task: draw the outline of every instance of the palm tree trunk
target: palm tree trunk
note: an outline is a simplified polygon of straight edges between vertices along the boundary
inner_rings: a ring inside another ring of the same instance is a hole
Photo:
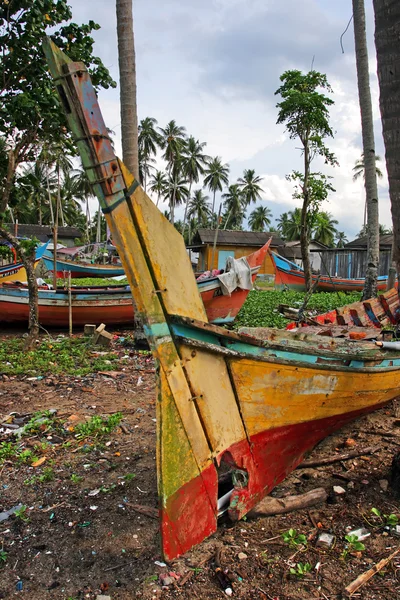
[[[119,63],[120,85],[121,129],[123,158],[124,163],[131,172],[137,181],[139,181],[138,138],[137,101],[135,52],[133,22],[132,0],[116,0],[117,30]]]
[[[312,284],[311,265],[309,255],[309,246],[308,239],[309,235],[308,230],[308,222],[309,194],[308,185],[310,165],[308,141],[307,139],[304,149],[304,171],[303,194],[303,203],[301,217],[300,242],[303,266],[305,278],[306,291],[310,291]]]
[[[393,226],[393,258],[399,279],[400,273],[400,142],[398,131],[400,131],[400,98],[399,94],[400,84],[400,47],[399,43],[400,35],[400,5],[398,0],[373,0],[375,15],[375,42],[377,54],[378,75],[380,90],[380,110],[382,119],[383,135],[385,147],[385,154],[389,183],[389,189]]]
[[[212,214],[214,217],[215,205],[215,201],[216,191],[214,188],[213,195],[213,199],[212,210]]]
[[[182,231],[182,235],[184,238],[184,234],[186,226],[187,214],[188,204],[190,200],[192,183],[192,181],[190,178],[189,185],[189,193],[188,198],[187,198],[185,207],[183,224]]]
[[[54,213],[53,209],[52,200],[50,189],[49,178],[49,167],[47,163],[46,168],[46,173],[47,191],[48,195],[50,212],[51,218],[51,224],[54,228]]]
[[[373,117],[369,78],[369,68],[366,35],[364,0],[352,0],[356,57],[358,91],[361,116],[365,177],[365,185],[367,204],[367,222],[368,226],[367,237],[367,269],[363,296],[363,300],[377,296],[377,282],[379,262],[379,212],[376,173],[375,148],[373,124]]]
[[[101,241],[101,210],[99,205],[97,216],[97,226],[96,239],[96,243],[100,243]]]

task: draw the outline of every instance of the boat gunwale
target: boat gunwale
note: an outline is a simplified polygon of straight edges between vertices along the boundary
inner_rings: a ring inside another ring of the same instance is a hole
[[[188,338],[180,334],[174,333],[174,337],[178,343],[182,343],[188,346],[208,351],[214,354],[219,354],[227,357],[243,359],[276,364],[277,365],[285,365],[304,369],[337,371],[342,371],[347,373],[370,374],[380,375],[385,372],[399,371],[399,366],[375,367],[367,367],[365,366],[359,367],[334,364],[328,362],[324,363],[309,363],[277,357],[270,355],[262,356],[258,355],[248,354],[234,350],[225,346],[220,346],[199,340]],[[351,360],[340,355],[340,360],[347,361]],[[391,360],[391,358],[385,357],[385,360]],[[288,351],[288,348],[283,348],[284,351]],[[336,360],[339,358],[330,356]],[[359,362],[363,362],[358,358],[356,358]],[[261,346],[265,350],[266,348]]]
[[[293,352],[310,356],[318,356],[322,358],[330,358],[335,360],[350,361],[378,362],[384,360],[395,360],[400,358],[398,353],[385,351],[375,346],[364,349],[360,348],[359,353],[346,353],[325,349],[316,350],[307,347],[290,345],[290,341],[298,342],[303,340],[289,340],[289,344],[283,344],[278,341],[262,340],[246,335],[228,331],[223,328],[208,323],[174,315],[171,319],[172,324],[185,326],[200,331],[205,331],[216,336],[220,343],[222,338],[260,348],[286,352]],[[247,358],[249,354],[228,348],[224,345],[214,344],[193,339],[173,331],[175,337],[186,341],[187,344],[200,342],[204,347],[217,353],[224,349],[230,354]],[[361,370],[372,369],[371,373],[376,371],[375,367],[353,367],[342,365],[344,370],[354,369],[357,373]],[[308,341],[320,342],[319,336],[312,334],[307,334]],[[379,368],[379,372],[399,369],[398,365]],[[371,342],[360,341],[342,340],[348,344],[365,344]],[[250,356],[259,360],[269,360],[269,357]],[[288,360],[288,364],[297,364],[295,360]],[[265,328],[278,332],[282,331],[272,328]],[[280,363],[286,359],[276,358]],[[375,352],[374,356],[366,353]],[[305,363],[299,362],[300,367]],[[319,366],[317,362],[314,366]],[[330,366],[340,366],[326,364]]]

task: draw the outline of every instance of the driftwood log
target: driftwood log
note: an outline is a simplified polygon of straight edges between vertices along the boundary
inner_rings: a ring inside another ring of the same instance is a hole
[[[374,575],[380,571],[400,552],[400,548],[399,548],[387,557],[388,558],[383,559],[377,563],[371,568],[362,574],[358,577],[351,583],[345,588],[345,594],[349,597],[352,595],[370,580]]]
[[[362,449],[344,454],[342,454],[317,460],[313,460],[302,462],[295,468],[299,469],[316,467],[321,466],[328,465],[347,460],[374,453],[377,448],[367,447]]]
[[[282,514],[309,507],[326,501],[328,494],[324,488],[317,488],[315,489],[303,494],[281,498],[266,497],[252,510],[247,515],[248,518],[255,518]]]

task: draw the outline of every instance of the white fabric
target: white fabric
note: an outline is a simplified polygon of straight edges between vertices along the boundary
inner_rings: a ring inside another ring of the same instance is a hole
[[[226,264],[226,268],[224,273],[217,276],[220,282],[223,295],[228,295],[230,296],[233,291],[238,288],[246,290],[250,290],[253,289],[251,269],[247,261],[246,257],[235,259],[232,257],[228,257]]]

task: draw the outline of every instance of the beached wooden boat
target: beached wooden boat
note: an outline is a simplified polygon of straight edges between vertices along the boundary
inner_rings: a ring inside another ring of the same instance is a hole
[[[45,48],[51,71],[57,82],[68,120],[85,168],[106,218],[130,283],[136,305],[145,323],[145,331],[158,365],[157,440],[157,460],[162,546],[166,560],[178,556],[216,530],[218,514],[226,508],[233,519],[241,518],[297,466],[306,452],[325,436],[358,416],[379,408],[398,395],[400,383],[400,354],[382,350],[370,342],[356,342],[304,334],[300,339],[288,332],[270,331],[268,337],[240,335],[208,323],[182,238],[147,196],[139,184],[116,157],[86,67],[81,63],[73,63],[48,41]]]
[[[271,259],[275,268],[275,285],[277,288],[290,289],[297,291],[306,291],[304,270],[294,263],[276,253],[270,252]],[[365,283],[365,279],[349,279],[323,275],[312,274],[312,281],[316,284],[315,291],[362,291]],[[388,277],[381,275],[378,279],[378,291],[386,290]]]
[[[22,262],[17,260],[17,256],[14,249],[11,250],[13,257],[13,262],[0,266],[0,284],[7,282],[14,281],[20,281],[24,282],[27,281],[27,277],[25,269]],[[47,243],[39,246],[36,250],[35,261],[35,267],[42,258],[47,247]]]
[[[225,324],[232,323],[243,305],[250,290],[238,287],[229,295],[224,295],[219,277],[212,277],[196,281],[204,305],[206,310],[208,321],[217,324]],[[251,272],[251,278],[253,284],[268,251],[272,237],[263,247],[246,257],[247,263]]]
[[[392,289],[374,298],[364,301],[355,302],[322,314],[315,315],[308,311],[304,311],[298,319],[288,324],[286,329],[291,330],[306,327],[308,333],[312,331],[319,334],[334,337],[353,337],[353,339],[380,338],[380,330],[387,330],[386,337],[390,337],[394,328],[400,321],[400,303],[397,289]]]
[[[114,325],[133,324],[134,313],[131,293],[128,286],[103,286],[83,287],[73,286],[71,290],[71,302],[72,322],[73,326],[82,326],[88,323]],[[69,294],[67,288],[59,288],[55,290],[40,286],[38,292],[39,318],[40,324],[46,327],[69,327]],[[0,285],[0,322],[13,323],[29,322],[29,294],[27,286],[15,284]]]
[[[107,252],[107,260],[112,261],[108,264],[95,262],[91,262],[90,255],[99,255],[102,244],[93,244],[89,247],[82,247],[59,249],[56,256],[56,267],[57,277],[62,278],[66,272],[71,272],[71,278],[109,278],[124,275],[124,271],[118,256]],[[43,257],[43,261],[48,272],[53,274],[54,268],[54,254],[48,250]]]
[[[83,325],[89,321],[96,323],[103,322],[109,325],[124,324],[132,324],[134,315],[131,292],[129,286],[124,285],[116,286],[72,286],[72,310],[73,322],[75,326]],[[233,321],[247,297],[249,289],[236,288],[230,295],[223,295],[220,279],[216,276],[196,282],[204,304],[209,322],[222,323],[229,323]],[[38,296],[39,306],[39,318],[41,325],[63,327],[69,325],[69,305],[68,290],[64,288],[59,288],[55,291],[41,285]],[[29,299],[27,286],[17,285],[0,286],[0,322],[28,322],[29,310]],[[270,241],[262,248],[246,257],[250,272],[253,282],[267,253]]]

